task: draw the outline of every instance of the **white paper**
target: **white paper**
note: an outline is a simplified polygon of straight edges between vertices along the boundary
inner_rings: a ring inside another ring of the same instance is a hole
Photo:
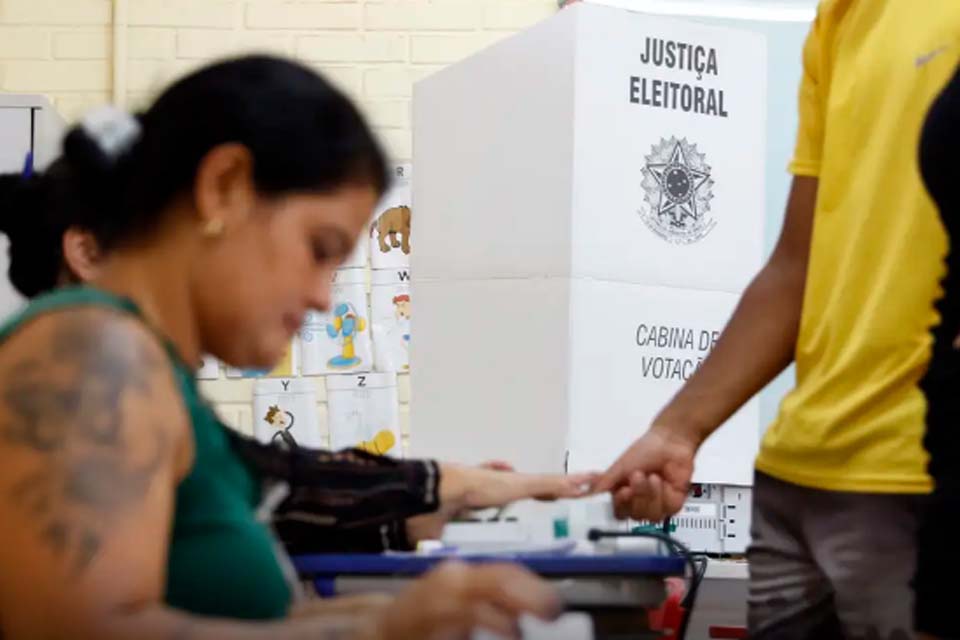
[[[373,368],[372,346],[369,315],[365,290],[365,274],[363,270],[351,269],[336,272],[333,287],[333,307],[329,313],[308,312],[300,334],[300,370],[303,375],[321,375],[335,373],[369,371]]]
[[[328,419],[331,449],[358,447],[380,455],[401,456],[399,404],[396,375],[387,373],[327,377]]]
[[[215,357],[204,354],[201,367],[197,370],[196,377],[202,380],[214,380],[220,378],[220,363]]]
[[[412,203],[412,164],[403,164],[395,166],[392,186],[377,206],[376,214],[370,228],[370,240],[369,249],[372,269],[408,268],[410,264]]]
[[[371,292],[371,310],[373,342],[376,370],[384,372],[405,372],[409,370],[412,302],[410,291],[410,274],[408,269],[374,271]]]
[[[311,448],[321,448],[323,441],[318,417],[316,389],[314,380],[291,378],[281,379],[264,379],[255,381],[253,402],[254,434],[258,440],[265,443],[280,442]]]
[[[595,637],[592,619],[589,614],[577,612],[563,613],[557,620],[545,622],[528,615],[521,617],[520,622],[521,633],[524,640],[593,640]],[[471,640],[502,640],[503,636],[484,630],[476,630],[472,633]]]

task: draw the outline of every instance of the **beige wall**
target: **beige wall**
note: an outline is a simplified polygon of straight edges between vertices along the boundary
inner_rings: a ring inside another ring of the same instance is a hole
[[[144,105],[154,93],[179,75],[218,56],[245,51],[270,51],[298,57],[325,73],[360,104],[395,160],[411,159],[410,105],[413,82],[557,11],[557,0],[352,0],[321,2],[310,0],[127,0],[126,100],[131,108]],[[90,107],[108,101],[112,93],[113,2],[109,0],[0,0],[0,91],[45,94],[52,98],[62,115],[72,121]],[[251,399],[253,382],[222,379],[202,384],[226,420],[243,432],[252,430]],[[404,434],[409,434],[409,378],[404,374],[400,378],[401,421]],[[326,424],[325,380],[317,378],[321,430]]]
[[[323,71],[358,100],[396,159],[408,159],[411,152],[410,117],[411,86],[416,80],[556,11],[556,0],[349,0],[333,2],[265,0],[128,0],[128,58],[125,82],[131,106],[137,106],[177,75],[224,54],[253,50],[277,52],[297,57]],[[68,119],[109,98],[111,90],[111,0],[0,0],[0,91],[47,93]]]

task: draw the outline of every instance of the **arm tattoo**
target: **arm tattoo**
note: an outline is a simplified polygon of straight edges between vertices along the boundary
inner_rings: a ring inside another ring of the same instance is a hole
[[[102,320],[83,316],[66,319],[53,329],[52,340],[38,348],[36,354],[13,365],[0,386],[6,420],[0,422],[0,441],[42,456],[43,464],[7,488],[7,496],[30,517],[43,544],[64,561],[74,576],[81,574],[94,561],[113,522],[112,517],[139,503],[147,493],[151,481],[166,459],[169,445],[165,430],[156,424],[133,433],[128,422],[131,412],[123,407],[131,400],[150,398],[152,382],[164,362],[138,338],[104,327]]]

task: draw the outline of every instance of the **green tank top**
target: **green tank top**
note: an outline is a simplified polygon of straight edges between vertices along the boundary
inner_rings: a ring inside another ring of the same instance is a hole
[[[256,478],[231,447],[225,429],[212,408],[199,394],[193,369],[186,365],[169,342],[161,337],[175,374],[177,383],[192,424],[196,455],[193,468],[178,486],[169,558],[165,601],[170,606],[196,614],[231,618],[270,619],[286,616],[291,598],[291,589],[284,573],[276,544],[269,530],[255,519],[255,511],[261,499],[261,490]],[[147,323],[133,301],[91,288],[71,288],[58,290],[37,298],[0,328],[0,344],[28,321],[40,315],[70,308],[95,306],[116,309],[130,314]]]

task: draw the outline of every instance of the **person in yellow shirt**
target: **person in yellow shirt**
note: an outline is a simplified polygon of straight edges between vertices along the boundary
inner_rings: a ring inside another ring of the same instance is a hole
[[[618,516],[657,519],[678,511],[687,495],[696,449],[719,425],[793,361],[798,379],[767,432],[756,463],[748,624],[753,638],[910,638],[913,630],[910,582],[914,570],[918,509],[931,484],[921,443],[926,405],[917,384],[930,358],[930,333],[947,242],[935,209],[922,185],[916,160],[920,130],[929,104],[950,77],[960,56],[960,2],[936,1],[918,4],[906,0],[823,0],[802,52],[804,72],[799,92],[800,123],[791,168],[794,178],[781,235],[770,259],[748,287],[713,353],[641,436],[607,471],[597,488],[612,492]]]

